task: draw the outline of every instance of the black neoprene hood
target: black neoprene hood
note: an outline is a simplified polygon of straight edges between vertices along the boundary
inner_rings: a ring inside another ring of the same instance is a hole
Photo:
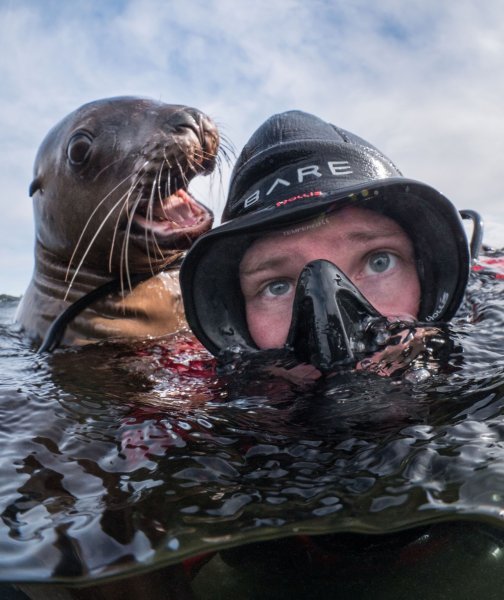
[[[242,151],[232,173],[228,198],[222,218],[223,224],[199,238],[187,254],[181,269],[180,279],[188,324],[199,339],[215,356],[225,349],[236,345],[249,349],[256,348],[247,328],[244,304],[239,282],[239,266],[245,251],[254,240],[266,233],[353,205],[375,211],[395,220],[404,230],[413,242],[421,288],[421,299],[418,321],[436,322],[449,320],[459,307],[467,284],[470,265],[470,256],[467,238],[459,215],[453,204],[434,188],[420,182],[405,178],[393,163],[378,150],[363,139],[307,113],[297,110],[272,116],[252,136]]]

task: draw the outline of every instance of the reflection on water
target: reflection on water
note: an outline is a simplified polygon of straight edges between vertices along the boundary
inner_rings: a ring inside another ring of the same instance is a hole
[[[129,346],[106,344],[60,351],[51,356],[37,355],[10,323],[17,300],[6,297],[1,299],[0,466],[0,581],[87,583],[182,563],[195,598],[313,598],[337,593],[346,598],[375,598],[430,596],[433,585],[448,596],[497,598],[504,582],[504,425],[503,280],[490,265],[473,274],[466,310],[476,322],[463,318],[451,327],[452,352],[441,368],[429,369],[430,376],[383,378],[371,374],[353,373],[301,390],[276,377],[257,379],[243,369],[219,376],[210,357],[190,338],[181,337]]]

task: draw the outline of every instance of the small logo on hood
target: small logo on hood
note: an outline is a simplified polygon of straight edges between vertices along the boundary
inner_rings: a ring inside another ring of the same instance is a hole
[[[426,321],[434,321],[438,319],[444,310],[448,302],[450,296],[448,292],[444,291],[441,296],[437,306],[434,312],[430,315],[426,317]]]
[[[326,195],[320,191],[314,191],[312,192],[304,193],[276,202],[275,205],[277,207],[283,206],[289,204],[298,200],[306,199],[316,197],[320,197]]]

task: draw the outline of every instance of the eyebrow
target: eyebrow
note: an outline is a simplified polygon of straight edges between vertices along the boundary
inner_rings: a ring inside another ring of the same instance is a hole
[[[399,232],[401,230],[395,229],[384,229],[377,231],[355,231],[351,232],[345,236],[347,240],[362,241],[372,241],[376,239],[395,237]]]
[[[244,270],[240,269],[240,276],[248,276],[264,271],[280,267],[286,264],[290,260],[290,255],[283,255],[261,261],[248,269]]]
[[[271,269],[281,267],[290,261],[291,254],[286,254],[284,255],[278,255],[274,257],[263,260],[245,270],[240,269],[240,276],[250,276]],[[374,230],[372,231],[360,230],[349,232],[345,237],[346,240],[360,242],[364,243],[378,239],[384,239],[394,237],[398,234],[398,230],[394,228],[392,229],[382,229],[378,231]]]

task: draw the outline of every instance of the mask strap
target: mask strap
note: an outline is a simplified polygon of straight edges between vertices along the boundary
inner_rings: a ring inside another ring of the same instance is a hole
[[[123,287],[122,281],[118,278],[110,281],[94,289],[80,298],[64,310],[59,316],[55,318],[47,332],[42,343],[38,349],[37,353],[53,352],[60,345],[68,325],[83,311],[96,301],[112,293],[116,293],[121,291]],[[151,272],[131,275],[129,282],[133,287],[154,275]],[[179,258],[162,271],[168,271],[174,269],[179,268],[181,263],[181,258]]]
[[[483,220],[479,213],[473,210],[461,210],[459,213],[462,219],[471,220],[473,224],[473,230],[470,245],[470,252],[473,263],[478,257],[481,250],[483,239]]]
[[[65,309],[52,323],[46,334],[42,343],[36,353],[52,352],[59,346],[64,335],[67,327],[75,318],[89,306],[97,300],[106,296],[111,293],[117,292],[121,290],[121,283],[120,279],[114,279],[94,289],[80,298]],[[129,278],[133,286],[152,275],[149,272],[148,274],[143,274],[139,277],[133,275]]]

